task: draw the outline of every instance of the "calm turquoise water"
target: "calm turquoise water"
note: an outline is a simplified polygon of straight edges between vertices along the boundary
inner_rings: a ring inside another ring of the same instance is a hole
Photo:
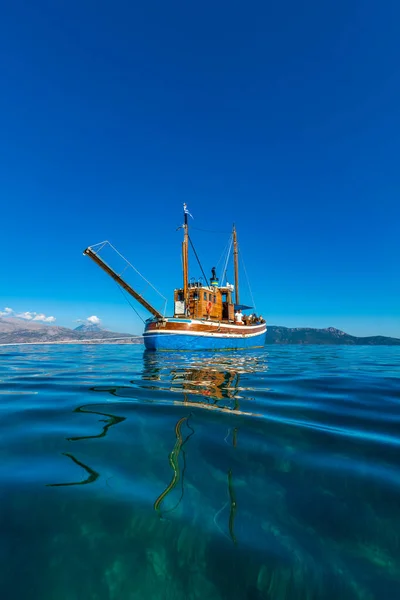
[[[245,353],[145,355],[141,346],[23,346],[0,348],[0,485],[1,502],[0,568],[1,597],[7,600],[108,600],[177,599],[231,600],[400,599],[400,349],[387,347],[276,347]]]

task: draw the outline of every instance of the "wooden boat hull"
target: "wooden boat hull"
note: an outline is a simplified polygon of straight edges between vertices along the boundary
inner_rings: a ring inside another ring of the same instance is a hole
[[[143,336],[146,349],[154,351],[183,350],[230,350],[260,347],[265,345],[266,323],[249,326],[223,323],[215,321],[199,320],[184,318],[166,318],[164,319],[148,319]]]

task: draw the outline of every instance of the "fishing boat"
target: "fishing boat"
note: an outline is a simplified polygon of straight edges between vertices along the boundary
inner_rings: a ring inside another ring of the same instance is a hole
[[[253,307],[240,303],[239,284],[239,254],[236,228],[233,226],[230,249],[233,245],[234,277],[234,285],[225,282],[226,267],[220,284],[220,281],[213,266],[210,279],[206,277],[202,268],[203,277],[197,281],[189,277],[189,242],[193,248],[189,233],[188,216],[191,216],[185,203],[184,214],[182,252],[183,285],[174,290],[174,311],[172,316],[166,316],[151,304],[98,255],[107,242],[90,246],[83,253],[88,256],[122,287],[125,291],[142,305],[152,316],[146,320],[143,336],[146,350],[153,351],[200,350],[235,350],[259,347],[264,346],[267,326],[264,319],[253,314],[248,316],[241,311],[250,311]]]

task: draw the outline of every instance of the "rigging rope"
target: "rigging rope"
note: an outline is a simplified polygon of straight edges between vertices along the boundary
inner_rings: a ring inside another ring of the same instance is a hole
[[[95,244],[89,247],[92,249],[98,246],[102,246],[99,249],[96,253],[99,253],[105,245],[109,243],[107,240],[100,243]]]
[[[243,265],[244,272],[246,277],[247,283],[249,290],[251,298],[252,303],[256,312],[258,312],[257,311],[254,299],[251,288],[245,265],[241,251],[239,250],[239,254],[241,261]]]
[[[226,274],[228,266],[228,264],[232,248],[233,241],[233,237],[231,234],[230,239],[230,243],[228,251],[224,268],[223,273],[221,280],[221,282],[223,285]]]
[[[166,301],[167,299],[157,290],[153,284],[149,281],[123,256],[110,242],[106,240],[106,241],[90,246],[91,250],[97,246],[101,246],[100,249],[95,252],[97,254],[103,249],[106,244],[108,244],[114,251],[117,254],[148,284],[154,291]]]
[[[134,311],[138,317],[142,320],[143,323],[145,323],[145,321],[135,308],[130,301],[128,297],[124,292],[123,290],[117,282],[115,282],[116,285],[121,292],[124,297],[128,303]]]
[[[152,283],[145,278],[120,252],[107,240],[102,242],[95,244],[89,247],[95,254],[99,254],[107,244],[126,264],[119,275],[120,278],[124,272],[130,267],[131,267],[138,276],[147,284],[139,295],[144,296],[144,292],[149,285],[164,301],[163,317],[166,313],[167,303],[167,298],[162,295],[155,287]],[[116,282],[117,287],[119,288],[123,296],[139,318],[145,323],[144,319],[132,304],[128,297],[118,283]]]
[[[191,226],[191,230],[196,230],[211,233],[223,234],[227,234],[231,232],[225,231],[219,231],[204,229]]]
[[[189,235],[188,238],[196,258],[201,270],[206,282],[208,287],[210,287],[210,285],[208,279],[205,274],[203,269],[196,251],[194,247],[191,239]]]
[[[229,243],[229,239],[225,246],[223,252],[221,254],[220,258],[219,258],[217,263],[216,264],[216,269],[218,272],[218,268],[220,263],[226,255],[227,250]],[[222,283],[222,278],[221,281]]]

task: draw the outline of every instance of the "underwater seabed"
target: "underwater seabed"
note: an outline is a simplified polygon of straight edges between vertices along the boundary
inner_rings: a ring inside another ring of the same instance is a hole
[[[377,450],[364,440],[352,441],[318,429],[293,425],[310,419],[305,399],[291,397],[290,384],[276,372],[274,352],[257,351],[244,355],[195,356],[144,354],[142,372],[120,385],[92,385],[73,415],[85,428],[67,437],[59,461],[60,476],[51,471],[33,496],[22,484],[2,498],[2,537],[0,555],[7,558],[8,570],[1,569],[0,582],[3,590],[13,590],[7,599],[84,600],[390,600],[400,596],[400,532],[399,483],[385,484],[369,476],[366,465]],[[348,382],[340,375],[331,373],[330,390],[339,397]],[[398,451],[394,447],[380,456],[381,465],[391,472]],[[332,459],[342,466],[341,471],[328,467]],[[44,440],[37,453],[47,451]]]
[[[351,545],[321,542],[316,531],[290,516],[286,502],[268,518],[255,518],[246,510],[235,526],[235,540],[203,530],[198,521],[209,519],[221,521],[215,525],[223,531],[225,517],[212,506],[205,506],[206,515],[181,522],[160,517],[143,508],[132,510],[126,505],[111,508],[107,502],[77,499],[64,500],[57,508],[38,498],[39,506],[17,503],[25,515],[19,524],[13,522],[14,534],[31,532],[30,545],[22,550],[24,561],[21,565],[21,548],[14,547],[6,559],[10,567],[0,578],[3,589],[10,589],[11,577],[13,594],[6,598],[26,598],[26,581],[29,580],[30,598],[69,600],[84,598],[95,600],[133,600],[145,598],[180,600],[207,598],[218,600],[228,598],[253,600],[264,598],[277,600],[333,598],[356,599],[395,598],[399,573],[393,559],[381,548],[361,539]],[[242,533],[245,526],[257,537],[258,552],[251,551],[244,541]],[[371,591],[368,584],[378,573],[383,582],[382,588]],[[282,491],[271,485],[272,501],[282,501]],[[296,540],[298,534],[304,538],[303,543]],[[374,528],[379,526],[379,519],[375,517]],[[46,510],[48,518],[38,518]]]

